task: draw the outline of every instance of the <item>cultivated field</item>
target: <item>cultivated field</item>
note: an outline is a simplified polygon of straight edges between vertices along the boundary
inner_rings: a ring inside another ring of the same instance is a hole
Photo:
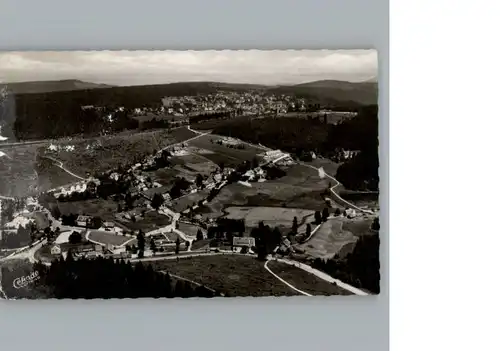
[[[38,146],[32,145],[4,148],[0,149],[5,155],[0,157],[0,195],[13,197],[16,196],[24,196],[32,194],[36,191],[36,187],[38,183],[36,171],[36,159]]]
[[[99,243],[112,245],[119,246],[131,240],[133,238],[125,236],[112,233],[114,232],[98,231],[90,231],[88,238]]]
[[[231,296],[273,296],[280,295],[291,296],[299,294],[278,280],[265,269],[263,262],[259,261],[252,257],[235,255],[216,255],[212,256],[203,256],[184,258],[178,260],[167,260],[151,262],[155,270],[168,271],[172,273],[194,281],[220,291],[227,293]]]
[[[337,253],[346,245],[350,243],[354,243],[357,241],[357,237],[352,234],[349,230],[343,230],[344,220],[335,218],[336,219],[331,219],[323,223],[318,231],[316,231],[309,241],[303,244],[296,245],[296,247],[305,251],[307,255],[316,258],[332,258]]]
[[[268,268],[272,270],[275,274],[300,290],[308,293],[312,295],[352,295],[352,293],[313,275],[297,267],[276,261],[270,261],[268,264]]]
[[[224,211],[227,213],[226,218],[235,219],[244,219],[246,227],[257,227],[260,221],[263,221],[265,225],[269,225],[273,227],[292,228],[293,218],[297,217],[299,226],[307,222],[310,222],[314,220],[314,211],[310,210],[292,208],[270,207],[227,207]]]

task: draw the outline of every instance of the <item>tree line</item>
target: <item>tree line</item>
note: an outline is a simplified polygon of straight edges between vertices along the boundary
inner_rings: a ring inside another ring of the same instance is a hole
[[[97,298],[134,298],[149,297],[158,298],[163,297],[167,298],[182,297],[212,297],[217,296],[212,291],[202,286],[194,286],[186,281],[172,279],[168,273],[162,273],[154,271],[151,265],[145,266],[141,261],[134,265],[123,260],[115,261],[111,258],[99,258],[90,260],[85,258],[74,260],[69,253],[66,259],[55,260],[49,268],[40,263],[35,264],[34,270],[39,272],[40,278],[36,283],[37,288],[44,291],[48,298],[69,298],[73,299],[80,298],[88,299]]]
[[[336,157],[339,149],[361,151],[354,158],[340,165],[337,175],[338,179],[346,188],[354,190],[378,190],[379,177],[378,172],[379,165],[378,152],[378,105],[371,105],[359,108],[356,117],[347,119],[336,125],[324,123],[321,119],[306,120],[302,118],[275,118],[251,119],[237,122],[229,121],[215,128],[212,133],[238,138],[256,144],[260,143],[275,149],[285,150],[299,156],[312,152],[332,159]]]
[[[380,259],[379,257],[380,243],[379,233],[375,234],[360,236],[352,252],[342,259],[337,257],[328,260],[324,260],[319,258],[313,261],[312,267],[321,270],[330,275],[337,278],[346,283],[362,289],[365,289],[377,294],[380,293]]]

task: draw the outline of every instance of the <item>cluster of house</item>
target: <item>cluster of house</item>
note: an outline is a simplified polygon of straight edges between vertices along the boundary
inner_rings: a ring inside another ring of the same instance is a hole
[[[277,149],[278,150],[271,150],[267,151],[263,154],[262,155],[263,158],[266,163],[270,163],[272,162],[276,164],[280,163],[281,164],[289,164],[293,163],[293,160],[290,154]]]
[[[283,239],[280,245],[275,248],[274,253],[277,254],[286,255],[294,252],[294,249],[290,241],[290,240],[286,239]]]
[[[99,257],[112,258],[117,259],[124,258],[122,259],[130,258],[131,254],[127,252],[125,247],[117,247],[105,246],[87,242],[83,243],[73,244],[70,243],[54,244],[50,247],[50,252],[53,258],[57,258],[61,257],[66,258],[69,253],[75,258],[86,258],[91,259]]]
[[[76,183],[70,184],[72,185],[63,186],[53,190],[53,194],[56,198],[63,195],[66,196],[70,195],[74,193],[82,193],[88,191],[91,193],[95,193],[97,190],[97,186],[100,185],[100,181],[97,179],[89,176],[89,178]]]
[[[257,168],[248,170],[248,171],[243,174],[241,180],[244,181],[254,182],[255,181],[260,182],[264,182],[266,179],[266,173],[262,168],[258,167]]]
[[[213,94],[198,95],[194,96],[166,97],[162,98],[163,110],[166,114],[178,115],[197,114],[215,112],[225,112],[238,110],[245,114],[270,113],[286,113],[290,110],[305,110],[305,99],[284,95],[270,95],[260,91],[241,92],[219,91]]]
[[[335,161],[339,162],[343,162],[347,161],[351,159],[360,153],[360,151],[358,150],[346,150],[342,148],[338,150],[336,150],[335,158]]]
[[[76,220],[76,226],[84,228],[102,228],[102,230],[108,231],[115,230],[115,231],[120,229],[118,228],[117,228],[115,223],[108,221],[106,221],[102,222],[99,218],[91,216],[85,215],[78,215],[77,219]]]

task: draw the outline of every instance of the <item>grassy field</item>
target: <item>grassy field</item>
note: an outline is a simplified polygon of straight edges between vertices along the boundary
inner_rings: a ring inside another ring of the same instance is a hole
[[[126,221],[118,221],[123,225],[132,230],[141,230],[146,232],[160,228],[169,225],[171,221],[170,217],[160,214],[155,211],[149,211],[145,213],[144,218],[138,219],[134,222],[130,221],[124,222]]]
[[[182,177],[190,181],[195,181],[197,174],[207,176],[217,167],[214,163],[201,156],[194,154],[189,154],[185,156],[175,156],[170,159],[173,165],[173,167],[162,168],[155,171],[144,172],[144,174],[151,177],[154,180],[165,186],[172,186],[177,176],[178,177]]]
[[[131,240],[133,238],[125,236],[112,233],[114,232],[96,231],[90,231],[88,238],[97,242],[104,244],[108,244],[112,245],[119,246],[126,242]]]
[[[196,225],[182,222],[177,222],[179,227],[178,228],[179,230],[187,235],[192,237],[196,237],[198,231],[200,228],[204,234],[207,231],[202,228]]]
[[[215,143],[217,140],[221,140],[222,136],[212,135],[206,135],[190,142],[189,145],[198,148],[210,151],[211,152],[203,152],[202,155],[216,164],[223,162],[226,166],[232,167],[240,164],[244,161],[250,161],[259,154],[263,152],[263,150],[258,148],[252,147],[248,144],[244,144],[245,149],[240,149],[230,148],[224,145],[220,145]]]
[[[351,220],[349,220],[345,219],[343,225],[343,229],[349,231],[355,235],[358,236],[368,235],[373,234],[373,231],[371,230],[371,226],[373,222],[373,218],[355,218]]]
[[[52,153],[53,157],[63,162],[66,168],[83,177],[88,172],[92,173],[104,171],[128,164],[135,158],[141,158],[173,143],[182,141],[195,134],[184,128],[174,130],[170,133],[166,130],[158,130],[142,132],[126,132],[114,135],[101,137],[97,137],[74,141],[60,142],[56,144],[61,145],[71,145],[75,147],[73,151],[60,151]],[[46,147],[40,152],[47,152]]]
[[[117,210],[117,205],[115,201],[102,199],[93,199],[81,201],[63,202],[58,202],[58,206],[62,214],[71,214],[69,213],[96,216],[100,217],[104,220],[110,220],[114,221],[115,219],[114,215]]]
[[[205,189],[195,193],[189,194],[181,197],[174,200],[172,200],[172,207],[175,211],[180,212],[181,212],[193,205],[197,205],[200,200],[204,200],[208,196],[210,191]]]
[[[223,214],[223,209],[228,206],[258,206],[277,207],[300,208],[313,211],[322,210],[325,206],[325,202],[321,194],[329,185],[329,180],[320,178],[317,171],[301,165],[294,165],[287,168],[287,175],[279,179],[271,181],[251,183],[251,188],[240,184],[232,184],[225,186],[213,200],[197,212],[206,217],[214,218]]]
[[[54,161],[44,158],[39,158],[36,167],[38,175],[38,182],[39,190],[44,191],[60,186],[69,184],[73,182],[79,181],[79,179],[71,175],[59,167],[55,165]]]
[[[254,258],[246,256],[230,255],[216,255],[214,256],[205,256],[182,258],[178,262],[175,260],[167,260],[151,262],[155,270],[165,270],[188,279],[192,280],[209,287],[227,293],[231,296],[291,296],[299,294],[278,280],[265,269],[263,262],[259,261]]]
[[[276,227],[291,229],[294,217],[297,217],[299,227],[305,223],[310,222],[314,220],[314,211],[294,208],[270,207],[229,207],[224,210],[227,214],[226,218],[237,219],[244,219],[246,227],[257,227],[260,221],[265,222],[263,223],[272,227]]]
[[[323,167],[324,171],[331,176],[335,177],[336,172],[340,165],[340,164],[336,163],[329,159],[323,158],[318,158],[310,162],[305,162],[305,163],[313,166],[318,168]]]
[[[352,293],[326,281],[297,267],[275,261],[270,261],[268,264],[268,268],[270,269],[281,278],[297,288],[312,295],[352,295]]]
[[[319,230],[315,232],[309,241],[303,244],[295,246],[305,251],[307,255],[316,258],[332,258],[337,253],[346,245],[357,241],[357,237],[353,235],[350,231],[343,230],[344,220],[340,219],[331,219],[322,224]]]
[[[36,171],[36,159],[38,146],[34,145],[27,145],[1,149],[5,156],[0,157],[0,195],[7,196],[26,196],[35,192],[38,183]]]
[[[194,137],[198,135],[198,134],[191,131],[186,127],[180,127],[182,128],[177,128],[172,130],[170,134],[177,142],[180,142]]]

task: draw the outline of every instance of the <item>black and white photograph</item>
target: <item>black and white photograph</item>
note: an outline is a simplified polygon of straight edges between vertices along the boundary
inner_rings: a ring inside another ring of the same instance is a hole
[[[343,50],[87,51],[30,51],[0,52],[0,299],[92,299],[327,296],[367,296],[380,294],[378,59],[376,49]]]

